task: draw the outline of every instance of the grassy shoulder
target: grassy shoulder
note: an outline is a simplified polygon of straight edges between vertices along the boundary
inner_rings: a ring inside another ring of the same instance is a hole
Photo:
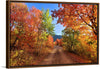
[[[23,50],[21,49],[15,50],[11,50],[10,59],[10,66],[25,66],[32,65],[36,65],[40,62],[50,53],[52,49],[51,48],[47,48],[46,46],[45,50],[43,50],[38,54],[39,53],[35,51],[33,52],[29,49],[29,50],[27,48],[27,52],[24,48]],[[30,50],[30,52],[28,51]]]

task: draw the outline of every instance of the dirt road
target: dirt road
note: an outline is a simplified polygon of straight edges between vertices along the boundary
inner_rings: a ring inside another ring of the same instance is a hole
[[[70,64],[81,63],[91,63],[89,61],[87,62],[87,60],[85,60],[80,57],[76,55],[71,53],[66,53],[65,55],[65,53],[62,48],[63,47],[57,46],[55,46],[55,47],[51,53],[50,52],[50,56],[49,54],[42,62],[41,61],[39,65],[45,65],[58,64]]]

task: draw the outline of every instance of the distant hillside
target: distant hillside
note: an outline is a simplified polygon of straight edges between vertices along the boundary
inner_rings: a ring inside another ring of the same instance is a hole
[[[53,38],[55,42],[57,38],[60,39],[63,37],[60,35],[56,35],[54,36],[53,37]]]

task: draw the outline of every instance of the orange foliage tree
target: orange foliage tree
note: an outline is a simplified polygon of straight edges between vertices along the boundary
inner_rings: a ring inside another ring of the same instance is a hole
[[[10,17],[11,17],[10,23],[11,37],[11,41],[12,45],[10,45],[14,47],[17,41],[18,43],[18,47],[24,47],[25,49],[25,45],[27,47],[31,47],[32,48],[33,47],[35,42],[37,41],[36,38],[37,37],[39,36],[35,33],[38,33],[39,31],[39,29],[41,21],[41,14],[42,12],[34,7],[32,7],[28,12],[28,10],[27,6],[23,3],[11,3],[11,7],[10,10],[11,8],[11,13]],[[14,37],[13,36],[15,36],[15,40]]]
[[[58,16],[58,20],[57,23],[61,23],[64,27],[65,26],[67,27],[65,28],[70,27],[75,30],[79,30],[84,31],[84,28],[86,31],[86,29],[92,32],[91,34],[95,36],[97,36],[97,5],[82,4],[59,4],[59,7],[61,7],[57,10],[51,11],[53,12],[52,16],[57,18]]]
[[[53,39],[54,38],[50,35],[48,35],[47,46],[52,47],[50,48],[54,48]]]
[[[10,45],[14,47],[17,41],[18,40],[19,40],[18,44],[20,45],[21,43],[20,38],[21,40],[21,35],[24,31],[25,20],[24,16],[27,14],[28,10],[27,6],[26,5],[22,3],[23,4],[18,3],[14,4],[16,3],[11,3],[10,14],[11,12],[10,17],[10,23],[11,37],[11,42],[12,44]],[[12,47],[11,46],[11,48],[12,48]]]
[[[63,44],[62,39],[56,39],[55,44],[61,46],[62,46],[62,42]]]

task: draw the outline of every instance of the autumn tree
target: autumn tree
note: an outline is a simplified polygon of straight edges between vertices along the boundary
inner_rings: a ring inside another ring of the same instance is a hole
[[[10,25],[11,29],[11,34],[13,34],[11,38],[12,38],[11,41],[13,40],[12,45],[10,46],[15,46],[16,42],[17,41],[18,41],[18,45],[19,47],[23,47],[27,46],[32,48],[35,44],[34,44],[37,40],[36,41],[37,33],[39,30],[38,28],[40,27],[41,19],[41,11],[37,9],[34,7],[32,7],[28,12],[28,9],[26,5],[22,3],[11,3],[11,13],[10,17],[11,15],[11,20],[9,21],[11,21]],[[14,39],[13,37],[12,39],[13,35],[17,38]]]
[[[26,23],[25,23],[25,34],[27,38],[26,38],[27,40],[26,41],[27,41],[27,43],[29,45],[29,47],[33,48],[32,47],[35,47],[35,46],[37,47],[36,45],[38,43],[39,40],[38,39],[41,36],[39,34],[41,34],[41,31],[39,29],[41,27],[40,24],[41,24],[41,13],[43,13],[39,10],[34,7],[31,8],[25,17],[26,20]],[[38,35],[37,35],[38,34]],[[29,41],[30,40],[30,41]]]
[[[53,42],[53,38],[50,34],[48,37],[47,44],[48,47],[53,48],[54,46]]]
[[[42,24],[41,25],[43,30],[45,31],[50,35],[54,35],[55,34],[54,31],[54,27],[55,27],[53,23],[52,25],[52,16],[50,16],[49,11],[49,9],[46,10],[46,12],[43,8],[42,10]]]
[[[56,45],[62,46],[62,42],[63,44],[62,39],[59,39],[57,38],[55,42]]]
[[[15,46],[17,40],[19,40],[19,42],[18,42],[20,46],[20,36],[23,34],[24,30],[25,18],[23,17],[27,14],[28,10],[27,6],[23,3],[11,3],[10,14],[10,27],[11,35],[11,39],[14,41],[11,41],[12,45],[11,43],[11,48]]]
[[[59,4],[58,7],[59,5],[59,9],[57,10],[51,11],[53,12],[52,17],[54,17],[58,18],[58,19],[57,23],[61,23],[63,26],[70,27],[75,30],[81,30],[81,31],[85,29],[91,30],[89,29],[91,29],[93,33],[92,35],[96,35],[97,37],[97,5],[96,4],[92,5],[88,4]]]

